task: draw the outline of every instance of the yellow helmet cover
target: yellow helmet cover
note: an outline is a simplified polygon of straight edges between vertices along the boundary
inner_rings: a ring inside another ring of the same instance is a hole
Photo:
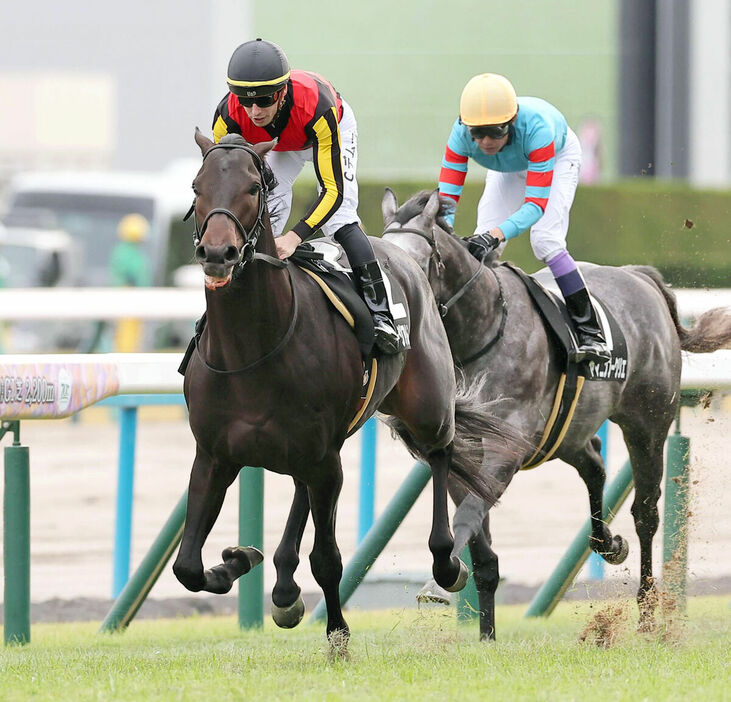
[[[466,126],[478,126],[503,124],[511,120],[517,113],[518,108],[515,90],[509,80],[502,75],[490,73],[478,74],[470,79],[463,90],[460,101],[460,119]]]

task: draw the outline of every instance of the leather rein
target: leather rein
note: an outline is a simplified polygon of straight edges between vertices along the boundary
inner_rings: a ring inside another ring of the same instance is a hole
[[[288,262],[256,251],[259,237],[264,230],[263,219],[268,191],[264,176],[264,161],[249,145],[230,143],[218,143],[208,149],[203,157],[203,162],[215,149],[244,150],[253,158],[261,178],[261,188],[259,194],[258,211],[256,220],[248,232],[233,212],[226,208],[214,208],[208,212],[199,228],[195,212],[196,198],[182,221],[186,221],[193,214],[194,228],[193,241],[195,248],[200,244],[211,216],[215,214],[223,214],[232,220],[243,241],[237,261],[234,265],[233,276],[248,263],[254,260],[260,260],[277,268],[287,268]],[[258,359],[241,368],[233,370],[219,369],[209,364],[203,356],[199,347],[200,333],[195,335],[195,346],[202,363],[209,371],[224,375],[234,375],[252,370],[278,354],[292,337],[298,317],[298,301],[294,284],[290,273],[289,279],[292,292],[293,304],[292,316],[288,329],[274,348]]]
[[[475,271],[467,281],[461,286],[457,292],[444,303],[436,300],[438,309],[442,318],[446,317],[450,309],[473,285],[485,269],[491,272],[496,281],[499,293],[498,298],[501,305],[501,319],[498,331],[495,336],[476,352],[464,359],[455,359],[455,362],[462,366],[472,362],[488,352],[497,341],[502,337],[507,319],[508,311],[501,280],[492,268],[483,264],[484,256]],[[391,233],[413,233],[426,240],[432,250],[430,263],[434,261],[437,277],[441,277],[441,270],[445,266],[434,234],[430,235],[424,230],[412,227],[402,227],[400,228],[388,228],[382,232],[382,236]]]

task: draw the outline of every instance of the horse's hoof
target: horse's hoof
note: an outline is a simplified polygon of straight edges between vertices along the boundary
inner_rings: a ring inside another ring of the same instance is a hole
[[[462,590],[467,583],[469,576],[469,570],[465,563],[460,559],[458,559],[459,563],[459,573],[455,582],[451,586],[444,588],[449,592],[458,592]]]
[[[429,604],[433,603],[450,606],[451,602],[451,594],[442,588],[432,579],[423,586],[416,596],[417,603],[422,604]]]
[[[278,627],[289,629],[296,627],[303,619],[305,612],[305,606],[301,594],[293,604],[286,607],[279,607],[272,602],[271,609],[272,618]]]
[[[348,647],[350,633],[348,629],[342,630],[332,631],[328,636],[329,648],[328,657],[330,662],[343,661],[350,661],[350,655]]]
[[[625,561],[629,552],[629,546],[627,540],[619,535],[615,535],[613,538],[612,546],[614,550],[610,552],[602,553],[602,555],[605,561],[612,565],[618,565]]]
[[[224,563],[231,560],[238,561],[244,568],[248,563],[248,567],[240,574],[242,575],[249,572],[252,569],[263,562],[263,553],[253,546],[242,547],[238,546],[225,548],[222,553]]]

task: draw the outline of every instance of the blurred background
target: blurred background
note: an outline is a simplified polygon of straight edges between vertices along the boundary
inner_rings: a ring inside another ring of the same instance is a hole
[[[30,287],[189,286],[192,226],[181,221],[192,200],[190,184],[201,162],[193,128],[210,133],[214,109],[226,92],[226,67],[237,45],[259,36],[282,45],[294,67],[323,73],[353,106],[359,125],[360,214],[370,235],[382,230],[381,199],[386,185],[403,201],[420,189],[436,187],[442,157],[464,84],[473,74],[498,71],[511,79],[519,95],[539,96],[558,106],[583,143],[584,161],[569,234],[573,256],[600,264],[654,264],[676,287],[729,287],[731,283],[731,0],[620,0],[616,2],[452,0],[341,2],[314,0],[305,3],[253,0],[127,0],[123,3],[41,0],[28,3],[0,0],[0,285],[15,293]],[[78,594],[81,579],[87,594],[108,590],[108,575],[98,573],[99,558],[109,554],[114,481],[107,470],[115,463],[114,431],[94,407],[82,413],[83,422],[35,422],[25,435],[44,447],[34,490],[45,488],[32,542],[48,559],[35,559],[34,598]],[[505,562],[507,578],[543,579],[586,514],[584,487],[567,466],[549,467],[508,494],[495,538],[516,550]],[[182,349],[192,333],[192,321],[180,323],[113,324],[57,321],[0,323],[1,351]],[[143,541],[134,546],[137,560],[184,488],[194,448],[181,408],[150,408],[142,425],[141,473]],[[720,422],[728,420],[698,411],[693,420],[704,431],[709,489],[703,493],[704,532],[693,569],[704,576],[715,572],[718,537],[727,547],[731,532],[716,465]],[[472,234],[485,170],[471,167],[455,225],[461,235]],[[429,563],[422,521],[412,528],[408,563],[395,546],[382,568],[419,569]],[[525,235],[511,242],[505,255],[532,273],[538,267]],[[313,198],[314,173],[305,171],[296,186],[293,217]],[[89,565],[89,580],[68,569],[68,553],[83,553]],[[611,434],[613,471],[626,457],[620,436]],[[346,490],[356,493],[357,467],[346,465]],[[394,486],[378,479],[378,505],[383,506]],[[388,481],[401,480],[405,474],[391,458]],[[228,544],[231,537],[214,532],[212,551]],[[548,492],[570,501],[545,507]],[[267,537],[270,555],[282,520]],[[183,592],[168,572],[170,592]],[[267,476],[268,499],[278,478]],[[412,462],[401,448],[399,467]],[[537,528],[553,537],[535,541]],[[621,527],[633,536],[628,514]],[[288,499],[283,498],[270,508],[282,510]],[[535,524],[536,514],[555,520]],[[345,538],[344,556],[354,544]]]
[[[731,199],[731,9],[730,0],[626,0],[614,3],[526,0],[515,3],[455,1],[446,6],[436,1],[348,3],[317,0],[307,3],[262,2],[258,0],[161,0],[153,4],[131,0],[122,7],[75,0],[62,4],[41,0],[31,5],[3,2],[4,41],[0,45],[0,200],[5,228],[25,231],[2,231],[0,272],[4,285],[174,284],[174,271],[191,260],[190,227],[180,221],[191,199],[190,184],[200,159],[192,137],[195,125],[210,133],[213,110],[225,93],[227,61],[236,45],[259,35],[283,46],[293,66],[323,73],[351,103],[359,123],[361,214],[369,234],[381,233],[380,202],[384,186],[390,186],[402,200],[423,187],[435,187],[442,155],[464,83],[475,73],[500,72],[511,78],[519,95],[538,95],[559,106],[581,139],[584,151],[583,178],[572,213],[570,238],[573,256],[607,264],[640,263],[657,265],[676,286],[721,286],[728,283],[731,260],[727,222]],[[133,213],[144,215],[151,229],[138,237],[146,266],[131,264],[132,252],[112,258],[123,216]],[[473,166],[458,213],[457,229],[462,235],[472,233],[485,171]],[[537,266],[525,236],[512,243],[507,256],[532,272]],[[309,171],[298,182],[294,213],[311,199],[315,176]]]

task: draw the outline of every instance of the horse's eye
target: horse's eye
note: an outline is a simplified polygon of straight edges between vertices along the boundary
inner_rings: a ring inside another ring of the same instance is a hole
[[[253,183],[249,189],[249,191],[248,191],[250,195],[255,195],[260,191],[261,187],[259,183]]]

